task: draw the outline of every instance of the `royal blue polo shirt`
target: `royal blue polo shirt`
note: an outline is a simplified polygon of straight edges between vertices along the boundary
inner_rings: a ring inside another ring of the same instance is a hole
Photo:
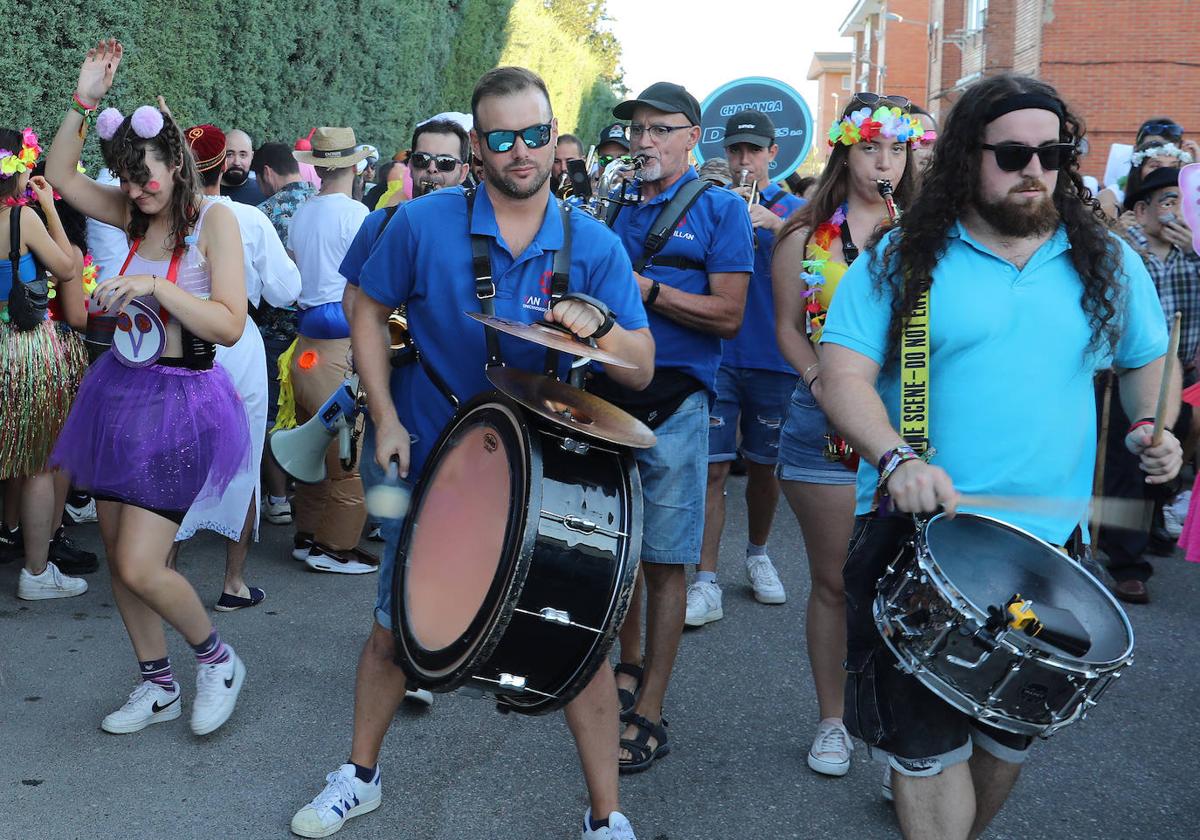
[[[365,218],[350,245],[339,268],[339,273],[346,278],[349,285],[359,286],[359,275],[377,240],[386,220],[389,208],[386,208],[370,212]]]
[[[645,277],[693,294],[709,294],[709,273],[752,272],[754,267],[752,229],[744,200],[728,190],[709,187],[680,220],[671,238],[657,256],[687,258],[705,266],[704,270],[657,266],[653,262],[642,272]],[[652,308],[648,311],[649,325],[656,343],[656,369],[675,368],[695,378],[715,397],[715,375],[721,359],[721,340],[716,334],[694,330],[664,316]],[[650,201],[622,208],[613,227],[631,258],[635,260],[642,256],[646,237],[663,208],[685,183],[698,177],[690,166],[680,179]]]
[[[947,471],[959,493],[1012,496],[1017,504],[1027,499],[1035,510],[997,510],[968,506],[961,508],[1007,521],[1055,544],[1063,544],[1086,516],[1095,465],[1097,420],[1093,376],[1107,367],[1138,368],[1166,354],[1168,337],[1156,290],[1140,258],[1119,237],[1111,237],[1121,259],[1119,318],[1120,337],[1116,347],[1089,351],[1092,329],[1080,303],[1082,283],[1070,260],[1070,244],[1063,226],[1020,269],[973,239],[959,223],[948,236],[946,251],[934,269],[930,301],[930,441],[936,452],[931,462]],[[883,365],[892,296],[877,290],[876,261],[863,254],[843,276],[828,315],[821,343],[845,346]],[[876,385],[894,428],[898,428],[900,397],[898,369],[894,361],[882,368]],[[876,466],[863,459],[858,473],[856,513],[869,513],[878,477]],[[876,247],[879,254],[892,234]]]
[[[407,304],[408,328],[424,358],[463,403],[482,392],[494,390],[485,375],[485,328],[464,313],[481,311],[475,285],[465,196],[461,188],[442,189],[402,205],[383,231],[358,275],[361,291],[389,308]],[[498,316],[528,323],[544,320],[547,311],[554,254],[563,244],[563,233],[557,198],[549,197],[543,222],[530,245],[514,256],[500,233],[485,185],[477,190],[470,230],[488,238],[496,294],[493,305]],[[618,239],[602,223],[578,211],[571,211],[570,290],[586,293],[608,304],[623,328],[633,330],[647,327],[647,320],[631,265]],[[400,419],[412,437],[412,477],[418,477],[440,432],[453,416],[452,406],[427,376],[421,364],[409,364],[391,376],[393,398]],[[545,363],[545,349],[522,339],[499,334],[504,363],[510,366],[540,373]],[[560,375],[565,377],[572,359],[564,354],[560,359]]]
[[[757,243],[754,253],[754,270],[749,283],[744,319],[736,338],[724,341],[722,364],[731,367],[767,370],[796,375],[795,371],[780,352],[775,331],[776,323],[771,271],[772,255],[775,243],[775,233],[761,228],[754,228]],[[778,218],[785,219],[805,204],[804,200],[771,183],[761,191],[761,199]]]

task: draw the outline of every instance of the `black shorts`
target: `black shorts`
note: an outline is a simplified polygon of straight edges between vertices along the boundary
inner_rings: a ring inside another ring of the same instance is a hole
[[[886,648],[875,625],[872,610],[877,583],[889,563],[896,558],[903,542],[913,534],[913,525],[907,518],[858,516],[843,571],[846,597],[847,648],[844,722],[851,734],[885,754],[893,768],[904,775],[931,776],[970,757],[974,745],[1009,763],[1022,763],[1033,738],[984,725],[954,708],[929,690],[916,677],[899,670],[895,656]]]

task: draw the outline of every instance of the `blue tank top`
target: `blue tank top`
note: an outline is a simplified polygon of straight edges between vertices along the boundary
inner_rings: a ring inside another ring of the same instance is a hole
[[[35,260],[32,252],[28,252],[20,257],[18,265],[20,278],[27,283],[37,279],[37,270]],[[12,271],[11,262],[7,259],[0,259],[0,300],[7,301],[12,285]]]

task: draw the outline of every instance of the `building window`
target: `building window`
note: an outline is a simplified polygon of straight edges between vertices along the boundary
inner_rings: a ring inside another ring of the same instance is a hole
[[[852,89],[851,79],[851,75],[844,75],[841,79],[841,89],[848,91]]]
[[[966,9],[964,21],[966,30],[971,31],[981,30],[985,27],[987,16],[988,0],[966,0]]]

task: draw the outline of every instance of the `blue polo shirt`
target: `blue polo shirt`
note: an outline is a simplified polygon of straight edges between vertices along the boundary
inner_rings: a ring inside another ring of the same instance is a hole
[[[677,225],[670,240],[657,256],[687,258],[705,266],[704,270],[656,266],[652,261],[642,274],[648,278],[693,294],[710,293],[708,273],[752,272],[754,267],[752,229],[743,199],[727,190],[712,187],[700,195]],[[717,335],[691,329],[658,313],[651,308],[648,312],[649,325],[656,343],[656,369],[676,368],[695,378],[715,397],[715,375],[721,359],[721,340]],[[643,254],[646,237],[662,209],[686,182],[697,179],[696,171],[690,166],[682,177],[663,193],[644,203],[622,208],[613,227],[631,258],[637,259]]]
[[[481,311],[476,295],[465,199],[462,188],[447,188],[402,205],[379,238],[358,275],[361,291],[389,308],[407,304],[409,330],[427,363],[443,378],[462,403],[493,388],[485,376],[485,328],[464,313]],[[494,305],[497,316],[528,323],[544,320],[547,311],[554,254],[564,243],[557,198],[549,197],[544,220],[530,245],[514,256],[501,235],[485,186],[478,188],[470,230],[488,237],[496,293]],[[645,312],[629,260],[616,237],[600,222],[574,210],[569,215],[571,227],[570,289],[594,296],[611,307],[622,327],[632,330],[647,327]],[[391,376],[392,394],[400,419],[412,436],[412,477],[418,477],[439,434],[454,414],[450,403],[433,384],[420,364],[409,364]],[[499,340],[506,365],[532,371],[542,371],[546,350],[527,341],[501,334]],[[562,355],[560,374],[566,376],[571,359]]]
[[[388,208],[370,212],[365,218],[350,245],[339,268],[339,273],[346,278],[349,285],[359,286],[359,275],[377,240],[387,218]]]
[[[749,283],[744,317],[741,329],[735,339],[724,341],[722,364],[731,367],[768,370],[795,375],[795,371],[780,352],[776,338],[775,327],[776,323],[772,284],[771,266],[775,237],[773,232],[757,227],[754,231],[757,239],[754,255],[754,270]],[[770,184],[760,192],[764,203],[774,202],[769,208],[778,218],[785,219],[805,204],[804,200],[783,190],[777,184]]]
[[[1019,269],[982,245],[957,223],[934,271],[931,293],[930,438],[936,453],[931,462],[946,470],[960,493],[1052,498],[1044,512],[1032,513],[964,507],[1009,522],[1055,544],[1062,544],[1085,518],[1092,489],[1097,425],[1093,375],[1107,367],[1138,368],[1166,354],[1168,335],[1154,285],[1135,251],[1115,236],[1111,239],[1121,258],[1120,338],[1116,347],[1090,353],[1091,328],[1080,304],[1082,284],[1070,260],[1070,246],[1063,226]],[[882,364],[891,309],[890,295],[876,291],[872,262],[864,253],[843,276],[829,312],[821,343],[843,345]],[[894,428],[898,428],[900,398],[898,370],[893,362],[882,369],[876,385]],[[856,513],[869,513],[878,475],[876,466],[863,459],[858,474]]]

